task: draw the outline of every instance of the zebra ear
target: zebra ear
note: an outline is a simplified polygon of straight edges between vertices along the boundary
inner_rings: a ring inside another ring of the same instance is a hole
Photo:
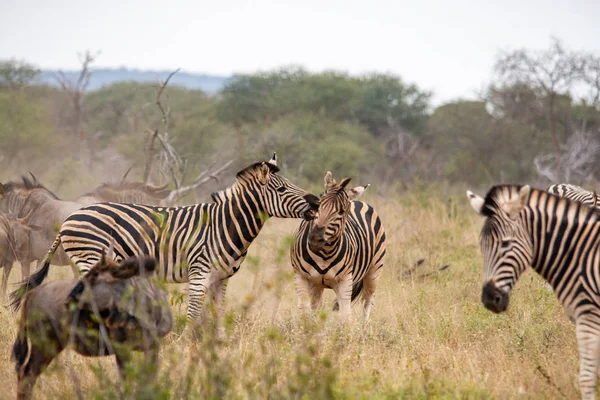
[[[515,220],[518,216],[520,212],[524,209],[530,194],[531,189],[529,185],[524,185],[519,191],[517,195],[513,195],[508,201],[501,205],[501,207],[506,213],[510,219]]]
[[[348,191],[349,200],[354,200],[361,196],[364,191],[371,185],[369,184],[368,184],[364,186],[358,186]]]
[[[336,184],[336,182],[331,172],[329,171],[327,171],[324,177],[324,185],[325,189],[328,189]]]
[[[345,178],[339,183],[339,187],[342,189],[346,189],[344,188],[350,183],[351,179],[352,178]]]
[[[259,182],[263,185],[267,184],[270,178],[270,170],[269,166],[266,162],[262,162],[259,168],[258,173],[258,178]]]
[[[272,158],[267,162],[272,165],[277,166],[277,157],[276,152],[274,152]]]
[[[475,194],[469,190],[467,190],[466,194],[473,209],[480,214],[482,214],[483,208],[485,202],[483,198]]]

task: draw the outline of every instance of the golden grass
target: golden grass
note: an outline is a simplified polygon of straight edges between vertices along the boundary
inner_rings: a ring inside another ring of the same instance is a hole
[[[150,390],[136,395],[145,398],[180,398],[185,395],[192,398],[348,398],[533,398],[578,397],[578,357],[573,325],[568,321],[554,295],[545,289],[542,280],[533,272],[524,275],[513,292],[508,312],[503,315],[493,315],[480,304],[482,262],[477,242],[481,221],[461,198],[450,202],[420,194],[393,200],[366,196],[366,200],[375,206],[384,222],[388,238],[388,251],[370,323],[363,324],[361,304],[354,304],[352,323],[342,324],[334,313],[329,312],[333,299],[333,293],[326,293],[323,311],[309,317],[297,314],[293,274],[289,261],[289,238],[299,221],[271,219],[253,246],[240,272],[230,280],[223,320],[224,331],[217,337],[209,328],[201,342],[192,342],[185,337],[179,340],[181,324],[162,342],[160,379]],[[72,398],[76,392],[67,370],[71,362],[87,397],[116,398],[116,370],[113,359],[86,359],[69,351],[62,354],[38,382],[35,393],[37,399]],[[16,331],[16,314],[0,309],[0,382],[5,382],[0,398],[15,398],[15,374],[9,357]],[[426,260],[411,277],[403,279],[403,272],[421,258]],[[71,275],[68,269],[53,268],[51,279]],[[185,313],[185,303],[174,308],[179,321]],[[434,271],[448,262],[452,267],[439,273]],[[173,290],[184,290],[184,286],[169,285]],[[11,278],[16,281],[19,272],[16,267]]]

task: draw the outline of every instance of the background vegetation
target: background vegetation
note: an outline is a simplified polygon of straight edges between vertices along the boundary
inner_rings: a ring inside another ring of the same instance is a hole
[[[129,178],[142,179],[145,165],[151,159],[150,180],[157,184],[190,182],[211,165],[233,159],[236,166],[184,202],[206,200],[212,190],[231,184],[235,170],[277,151],[284,175],[319,194],[324,171],[331,170],[336,177],[351,176],[356,183],[372,183],[365,200],[375,206],[384,221],[389,239],[387,259],[370,324],[363,323],[359,305],[354,307],[354,322],[344,326],[328,310],[333,294],[327,296],[324,311],[314,316],[298,316],[289,255],[290,236],[299,221],[272,219],[253,245],[242,268],[229,284],[223,335],[208,332],[200,343],[179,338],[181,323],[164,342],[160,379],[135,392],[134,386],[125,388],[129,397],[150,398],[348,398],[578,398],[578,359],[574,331],[554,296],[534,273],[524,275],[513,292],[508,313],[494,316],[480,304],[482,262],[477,243],[481,220],[467,207],[463,188],[484,190],[499,181],[528,182],[540,187],[554,181],[569,181],[594,187],[598,176],[599,133],[600,57],[583,51],[570,51],[554,39],[547,50],[522,49],[499,54],[489,84],[476,100],[460,100],[433,106],[431,94],[397,76],[386,74],[349,75],[338,71],[311,73],[297,66],[233,77],[214,95],[169,84],[156,102],[160,84],[124,82],[87,92],[86,77],[95,58],[85,55],[80,80],[60,80],[58,88],[39,83],[36,67],[12,59],[0,62],[0,182],[30,171],[62,198],[73,199],[102,182],[119,180],[128,167],[134,167]],[[99,398],[118,398],[113,360],[87,360],[65,351],[35,388],[39,398],[72,398],[75,392],[68,368],[72,362],[87,395]],[[0,382],[6,382],[2,396],[15,396],[15,378],[9,354],[16,333],[15,314],[0,306]],[[180,323],[185,311],[185,286],[170,286]],[[51,278],[71,276],[68,270],[54,269]],[[165,142],[151,146],[153,137]],[[422,258],[424,263],[410,273]]]
[[[0,179],[31,170],[47,181],[58,181],[68,195],[84,182],[122,174],[129,166],[135,166],[132,176],[140,179],[151,132],[158,129],[180,160],[176,167],[180,179],[191,179],[214,162],[234,158],[238,168],[278,151],[286,174],[304,184],[319,182],[325,170],[375,183],[381,194],[390,188],[411,186],[416,182],[439,182],[485,188],[499,181],[539,183],[568,180],[593,185],[599,172],[596,151],[600,149],[599,127],[600,57],[590,53],[565,49],[555,38],[547,50],[523,49],[499,54],[489,84],[476,100],[458,100],[433,107],[429,93],[397,76],[386,74],[351,75],[334,71],[313,74],[297,66],[232,77],[215,96],[169,84],[160,98],[165,114],[155,104],[159,84],[121,82],[90,92],[86,91],[95,58],[88,54],[82,61],[82,74],[78,80],[57,74],[58,87],[39,84],[37,68],[13,59],[0,62]],[[170,179],[167,174],[154,167],[151,177],[158,184]],[[160,146],[155,146],[153,157],[160,158]]]

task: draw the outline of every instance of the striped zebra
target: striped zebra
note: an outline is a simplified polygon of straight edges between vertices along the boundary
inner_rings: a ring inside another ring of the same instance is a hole
[[[547,190],[548,192],[554,194],[558,196],[567,198],[571,200],[578,201],[586,205],[593,207],[599,207],[600,201],[600,196],[594,191],[589,191],[579,186],[571,184],[562,183],[551,185]]]
[[[467,190],[467,195],[473,208],[485,218],[480,237],[480,247],[484,261],[484,284],[482,290],[482,304],[495,313],[506,311],[509,301],[509,294],[521,274],[530,266],[551,284],[567,315],[576,326],[576,334],[580,355],[580,370],[579,381],[583,399],[594,399],[598,368],[600,361],[600,210],[528,186],[500,185],[491,188],[484,199]]]
[[[339,308],[342,316],[349,318],[351,303],[361,295],[364,302],[364,316],[368,319],[373,303],[376,288],[386,250],[385,243],[385,232],[379,216],[371,206],[355,199],[359,197],[369,185],[346,189],[351,179],[346,177],[338,184],[333,178],[331,172],[327,172],[324,179],[326,190],[320,199],[320,207],[317,215],[313,221],[302,221],[298,230],[291,248],[291,261],[296,273],[296,282],[299,299],[299,308],[306,309],[310,306],[313,310],[319,306],[324,288],[330,288],[335,291],[337,299],[334,309]]]
[[[165,207],[119,203],[100,203],[87,206],[74,213],[65,220],[53,245],[43,262],[43,266],[24,283],[12,296],[14,306],[18,306],[21,296],[28,290],[39,285],[47,276],[52,255],[60,243],[71,260],[85,274],[101,257],[102,251],[113,245],[116,262],[132,256],[151,255],[159,261],[158,275],[168,282],[189,282],[188,319],[196,321],[201,318],[206,291],[215,302],[216,310],[220,310],[226,289],[227,279],[238,271],[250,245],[257,236],[268,217],[293,218],[312,218],[318,206],[318,198],[301,189],[277,173],[278,169],[275,154],[270,161],[256,163],[239,172],[232,186],[212,195],[214,202],[180,207]]]

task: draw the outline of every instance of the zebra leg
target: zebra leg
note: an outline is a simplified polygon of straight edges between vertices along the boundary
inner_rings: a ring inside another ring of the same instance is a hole
[[[352,284],[352,276],[349,272],[346,276],[342,277],[336,286],[333,288],[336,294],[337,300],[339,307],[341,317],[346,319],[350,319],[351,315],[351,306]]]
[[[297,273],[295,277],[297,291],[298,297],[298,308],[301,310],[307,310],[309,309],[316,310],[320,305],[323,292],[323,288],[315,285],[308,279]]]
[[[224,310],[224,301],[226,293],[227,283],[228,285],[228,279],[222,279],[212,285],[210,289],[211,295],[211,299],[214,306],[214,310],[217,312],[217,317],[223,314]]]
[[[192,321],[196,327],[201,324],[204,310],[204,300],[210,277],[210,267],[199,265],[191,266],[189,272],[189,287],[188,304],[187,317],[188,321]]]
[[[226,332],[222,324],[221,316],[224,314],[224,301],[228,282],[228,278],[220,277],[215,277],[215,272],[210,275],[212,279],[208,287],[209,294],[206,298],[204,305],[204,316],[202,319],[204,329],[214,329],[214,334],[220,338],[225,338]]]
[[[579,380],[582,399],[594,399],[596,387],[600,353],[600,336],[598,319],[595,315],[594,321],[587,318],[578,320],[576,326],[576,334],[580,355],[580,367]]]
[[[376,289],[382,266],[371,266],[370,270],[363,279],[363,290],[362,294],[364,303],[364,315],[365,321],[368,321],[370,316],[371,310],[374,303],[374,296]]]

